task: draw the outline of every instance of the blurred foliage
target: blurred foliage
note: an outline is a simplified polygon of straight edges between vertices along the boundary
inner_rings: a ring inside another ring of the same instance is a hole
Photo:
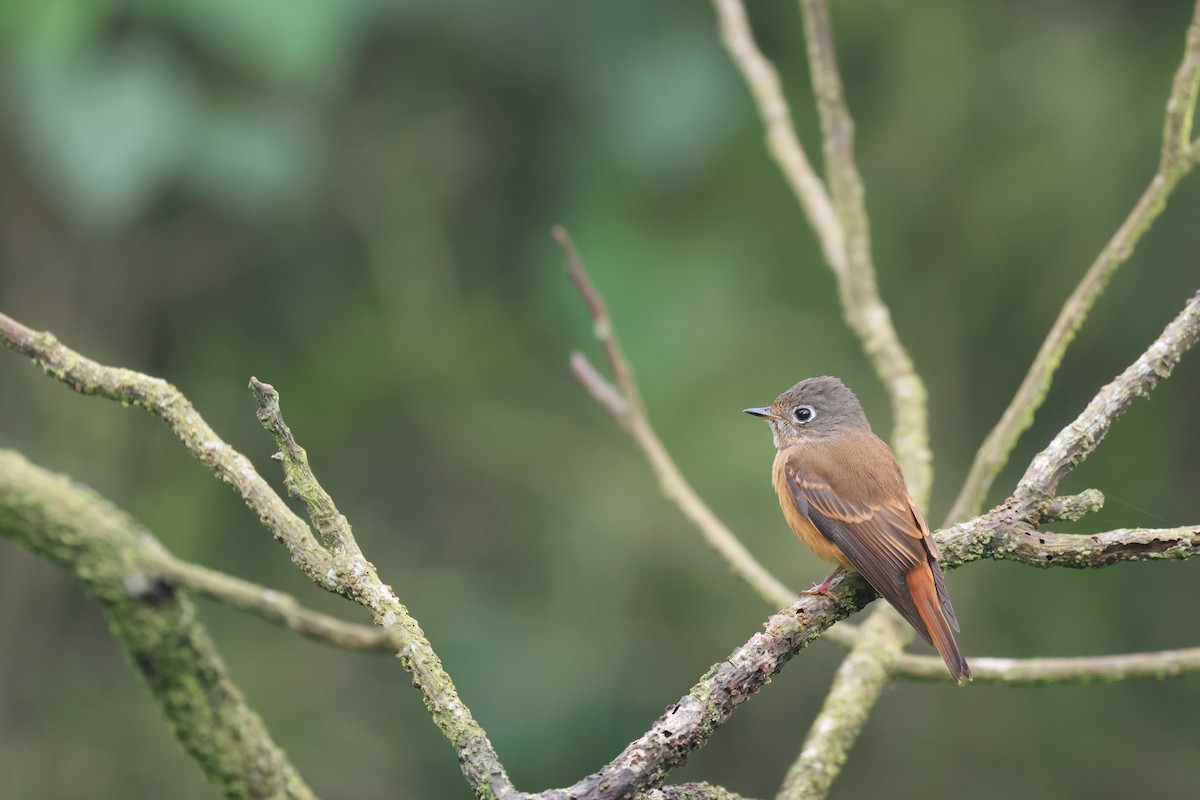
[[[703,3],[320,0],[7,0],[0,16],[0,308],[99,360],[159,375],[179,385],[220,433],[278,481],[245,384],[252,373],[279,387],[288,418],[369,555],[423,625],[521,788],[564,785],[599,767],[757,626],[768,613],[661,499],[638,453],[565,372],[568,351],[591,346],[587,313],[562,277],[549,226],[567,224],[607,298],[656,425],[686,474],[760,557],[797,587],[826,573],[788,534],[769,487],[767,431],[739,413],[810,374],[839,374],[858,391],[879,431],[889,429],[885,397],[841,320],[832,279],[762,140],[762,128]],[[838,3],[834,13],[885,299],[931,390],[936,483],[930,518],[944,514],[977,444],[1006,405],[1062,301],[1140,193],[1157,161],[1163,107],[1190,11],[1189,3],[1075,2],[972,5],[935,0],[926,4]],[[883,699],[835,790],[836,797],[928,795],[930,770],[962,797],[1196,797],[1199,681],[1042,690],[894,685]],[[212,797],[77,586],[10,543],[0,541],[0,767],[6,798]],[[453,756],[393,660],[329,651],[207,602],[201,609],[237,679],[314,788],[325,796],[467,797]],[[177,554],[299,595],[306,603],[357,619],[353,609],[307,585],[255,519],[145,414],[72,394],[11,354],[0,357],[0,443],[92,486],[143,521]],[[985,563],[950,576],[967,653],[1031,657],[1195,645],[1196,563],[1069,573]],[[1032,454],[1150,342],[1196,288],[1200,177],[1191,177],[1099,304],[1065,360],[1048,401],[989,500],[1001,500]],[[1109,505],[1073,530],[1195,523],[1200,357],[1191,356],[1148,402],[1139,403],[1063,489],[1101,488]],[[716,781],[753,796],[771,795],[797,750],[841,652],[818,642],[750,703],[675,777]],[[809,153],[818,154],[797,10],[791,4],[755,4],[755,30],[783,73]]]

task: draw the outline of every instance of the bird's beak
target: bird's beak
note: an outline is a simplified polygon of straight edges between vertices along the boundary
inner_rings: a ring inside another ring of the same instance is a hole
[[[744,408],[744,413],[772,420],[782,419],[769,408],[771,407]]]

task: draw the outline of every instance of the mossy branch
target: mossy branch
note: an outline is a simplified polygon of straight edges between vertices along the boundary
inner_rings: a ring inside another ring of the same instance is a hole
[[[449,676],[415,620],[358,549],[348,526],[308,469],[307,460],[279,415],[278,397],[268,385],[252,381],[263,424],[277,436],[289,490],[304,498],[329,549],[316,540],[310,529],[267,484],[246,458],[219,438],[179,390],[164,381],[129,370],[101,365],[60,344],[50,333],[37,333],[0,313],[0,342],[42,366],[52,376],[83,394],[96,395],[143,407],[166,421],[190,453],[236,489],[263,524],[288,550],[294,561],[316,585],[349,598],[371,610],[374,620],[398,642],[397,656],[419,690],[433,720],[455,748],[469,784],[479,797],[505,797],[516,794],[488,738],[459,697]]]
[[[182,747],[226,798],[290,798],[308,800],[314,796],[234,683],[188,597],[161,574],[165,556],[156,540],[102,498],[68,479],[43,470],[12,451],[0,450],[0,537],[8,537],[69,571],[101,608],[110,629],[131,662],[145,680]]]

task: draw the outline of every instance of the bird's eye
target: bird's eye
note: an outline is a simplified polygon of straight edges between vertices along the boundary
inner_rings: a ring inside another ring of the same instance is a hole
[[[813,419],[816,415],[814,410],[810,407],[806,406],[801,406],[794,409],[794,416],[798,423],[806,423]]]

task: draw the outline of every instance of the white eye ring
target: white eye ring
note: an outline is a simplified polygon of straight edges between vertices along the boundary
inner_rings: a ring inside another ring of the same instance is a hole
[[[801,424],[807,423],[816,418],[816,412],[811,406],[798,406],[793,411],[793,415],[796,421]]]

